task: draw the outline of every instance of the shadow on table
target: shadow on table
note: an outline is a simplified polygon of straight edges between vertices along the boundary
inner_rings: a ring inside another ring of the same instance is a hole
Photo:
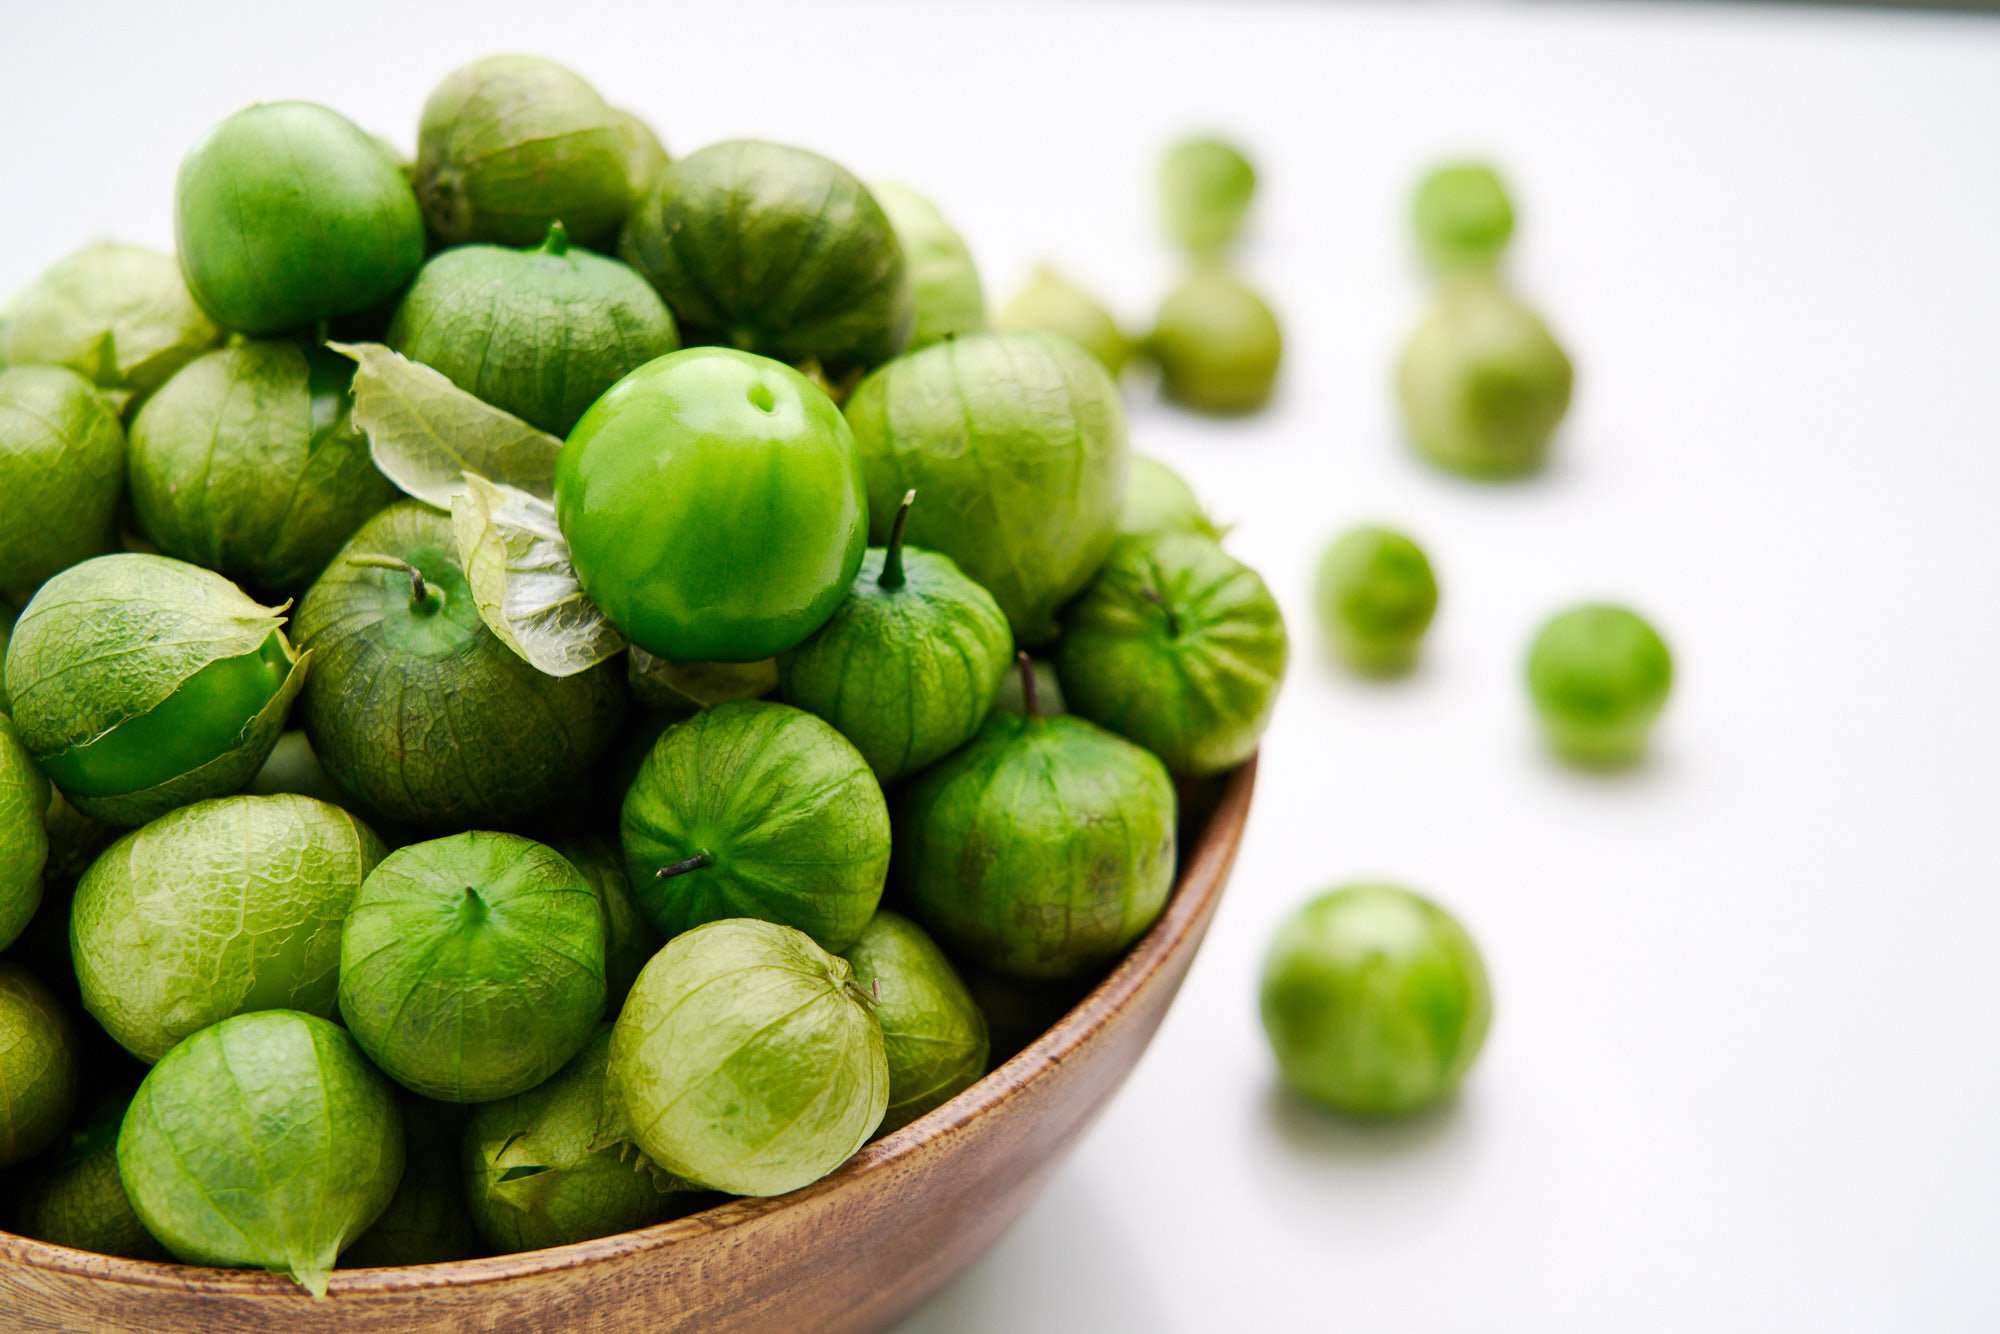
[[[1316,1105],[1275,1081],[1266,1094],[1266,1114],[1275,1131],[1293,1152],[1325,1161],[1369,1162],[1419,1155],[1461,1126],[1464,1115],[1459,1094],[1410,1117],[1374,1119],[1344,1115]]]

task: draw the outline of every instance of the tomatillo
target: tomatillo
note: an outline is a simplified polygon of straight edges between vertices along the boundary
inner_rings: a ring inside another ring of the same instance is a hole
[[[826,621],[848,590],[865,552],[867,513],[859,455],[852,432],[831,400],[798,372],[776,361],[729,349],[703,346],[669,354],[639,368],[611,387],[579,421],[559,456],[555,482],[558,521],[585,591],[618,629],[647,652],[672,660],[750,662],[791,649]]]

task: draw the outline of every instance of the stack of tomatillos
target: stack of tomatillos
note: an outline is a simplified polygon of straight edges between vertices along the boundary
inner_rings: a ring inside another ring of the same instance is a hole
[[[650,1224],[718,1198],[794,1191],[962,1091],[1059,1014],[1157,920],[1173,884],[1181,807],[1254,752],[1284,670],[1287,634],[1264,582],[1223,550],[1184,482],[1130,453],[1119,392],[1096,360],[1060,336],[987,332],[979,279],[962,239],[921,195],[867,185],[817,153],[758,141],[721,142],[672,162],[648,127],[559,65],[510,55],[454,72],[426,104],[414,163],[320,105],[259,104],[215,126],[185,157],[176,194],[178,257],[97,244],[53,266],[0,316],[0,598],[0,1163],[8,1228],[84,1250],[283,1271],[319,1294],[334,1266],[409,1264],[558,1245]]]

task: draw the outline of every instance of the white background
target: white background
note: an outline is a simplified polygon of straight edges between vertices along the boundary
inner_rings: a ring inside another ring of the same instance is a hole
[[[37,4],[0,2],[0,290],[98,234],[167,244],[176,160],[204,127],[252,99],[316,98],[408,144],[430,84],[467,58],[516,47],[563,59],[654,121],[676,151],[746,133],[795,141],[930,191],[965,230],[1000,296],[1051,256],[1142,322],[1174,269],[1151,215],[1155,157],[1179,130],[1219,127],[1253,147],[1266,181],[1247,267],[1282,311],[1290,341],[1281,401],[1263,417],[1221,425],[1168,412],[1135,387],[1134,438],[1193,477],[1286,605],[1297,647],[1235,883],[1180,1001],[1133,1081],[1024,1223],[915,1322],[914,1329],[1941,1330],[2000,1328],[2000,831],[2000,568],[1993,533],[2000,441],[2000,22],[1960,17],[1712,6],[684,4]],[[1499,1007],[1490,1047],[1457,1105],[1413,1124],[1357,1128],[1278,1096],[1253,1008],[1258,959],[1275,921],[1308,892],[1363,874],[1402,878],[1457,910],[1487,951]],[[1490,152],[1515,183],[1522,221],[1513,274],[1575,353],[1580,389],[1553,471],[1521,486],[1472,486],[1427,471],[1398,444],[1388,380],[1398,341],[1421,305],[1401,213],[1412,175],[1441,153]],[[1539,753],[1518,679],[1526,639],[1546,612],[1599,595],[1653,615],[1677,649],[1682,676],[1652,764],[1616,779],[1572,776]],[[1372,518],[1408,525],[1432,550],[1445,598],[1422,674],[1400,685],[1350,683],[1323,662],[1308,603],[1312,560],[1337,529]]]

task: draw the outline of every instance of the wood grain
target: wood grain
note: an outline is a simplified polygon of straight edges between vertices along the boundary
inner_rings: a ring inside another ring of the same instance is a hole
[[[1216,907],[1243,832],[1255,779],[1255,760],[1226,778],[1218,803],[1184,858],[1181,877],[1164,916],[1111,973],[1050,1030],[961,1096],[871,1146],[822,1182],[778,1199],[736,1201],[638,1232],[533,1253],[431,1266],[336,1272],[326,1301],[315,1301],[278,1275],[122,1260],[84,1253],[0,1232],[0,1328],[32,1334],[154,1334],[158,1332],[326,1334],[488,1334],[557,1330],[601,1334],[782,1329],[870,1330],[906,1314],[971,1262],[1018,1217],[1135,1065],[1177,991]]]

